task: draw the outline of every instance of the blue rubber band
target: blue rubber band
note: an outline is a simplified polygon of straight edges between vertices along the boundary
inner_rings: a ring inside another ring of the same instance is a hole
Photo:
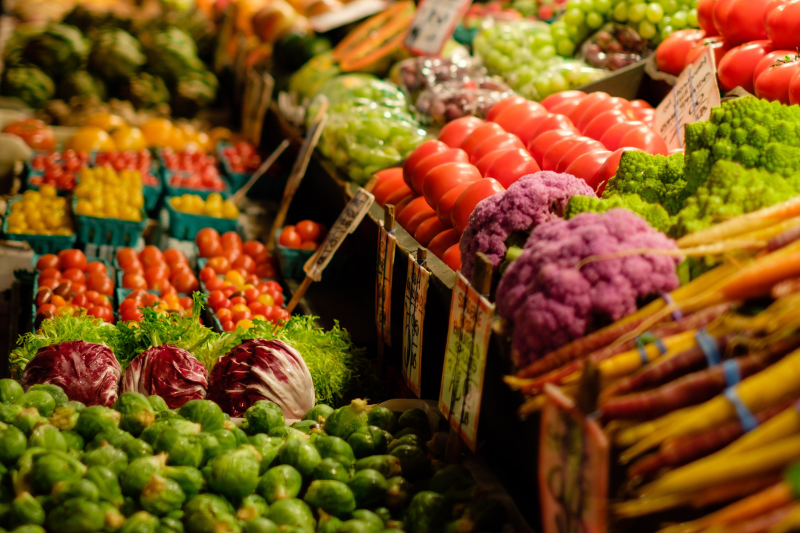
[[[758,422],[757,421],[747,406],[744,404],[739,396],[735,386],[733,387],[729,387],[725,390],[724,394],[734,407],[742,427],[745,432],[750,432],[758,426]]]
[[[727,386],[731,386],[735,385],[741,381],[741,375],[737,359],[730,359],[722,362],[722,368],[726,381]]]
[[[712,367],[720,363],[721,359],[716,340],[708,334],[705,328],[700,328],[695,334],[696,341],[702,350],[706,358],[709,367]]]
[[[656,338],[654,342],[660,353],[660,355],[663,355],[668,351],[662,340],[660,338]]]
[[[648,331],[641,335],[636,337],[634,341],[635,343],[643,365],[646,365],[650,362],[646,350],[646,346],[651,343],[656,345],[661,355],[665,354],[668,350],[661,339],[653,335]],[[647,336],[653,339],[651,342],[647,342],[643,337]]]
[[[670,306],[675,305],[675,303],[670,294],[665,292],[661,296],[664,301]],[[683,318],[683,314],[679,309],[675,309],[672,313],[672,317],[674,321],[678,321]]]
[[[646,352],[645,344],[641,338],[641,336],[637,336],[635,339],[635,343],[637,347],[638,352],[643,365],[649,364],[649,360],[648,356]]]

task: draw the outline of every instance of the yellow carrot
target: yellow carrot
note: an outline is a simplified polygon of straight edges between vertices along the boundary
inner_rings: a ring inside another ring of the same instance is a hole
[[[627,428],[619,432],[616,436],[614,440],[615,445],[619,447],[628,447],[632,446],[647,436],[658,430],[665,428],[686,414],[686,412],[694,407],[687,407],[664,415],[656,419],[643,422]],[[631,455],[625,450],[620,455],[620,461],[625,464],[631,461],[636,456]]]
[[[800,413],[795,406],[790,406],[752,431],[744,435],[726,447],[709,457],[721,456],[726,457],[750,451],[765,445],[800,433]]]

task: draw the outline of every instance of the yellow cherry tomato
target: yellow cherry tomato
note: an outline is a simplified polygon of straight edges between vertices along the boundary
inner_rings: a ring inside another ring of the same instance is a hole
[[[261,294],[257,299],[258,302],[266,306],[273,306],[274,304],[274,298],[269,294]]]
[[[239,209],[229,200],[224,200],[222,207],[222,217],[228,219],[234,219],[238,218],[239,214]]]
[[[240,312],[249,312],[249,309],[246,304],[234,304],[231,308],[231,312],[234,314]]]
[[[225,280],[232,284],[238,288],[241,288],[245,284],[245,280],[241,273],[237,271],[233,270],[229,270],[225,275]]]
[[[252,328],[253,324],[252,320],[245,319],[241,319],[235,324],[236,329],[242,328],[240,329],[248,330]]]
[[[266,317],[264,315],[258,314],[253,316],[253,320],[257,320],[266,321]]]

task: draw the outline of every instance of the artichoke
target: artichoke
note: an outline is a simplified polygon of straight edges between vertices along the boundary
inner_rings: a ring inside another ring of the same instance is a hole
[[[87,96],[94,96],[101,100],[105,100],[107,95],[105,85],[103,81],[84,70],[79,70],[67,76],[60,82],[57,88],[57,95],[61,100],[69,101],[72,97]]]
[[[192,37],[185,32],[175,27],[171,27],[166,30],[158,33],[153,36],[146,51],[148,59],[149,70],[172,84],[177,83],[178,79],[187,75],[192,71],[203,71],[204,67],[197,55],[197,49]]]
[[[50,24],[43,32],[30,38],[27,43],[23,52],[23,59],[37,66],[48,75],[54,78],[73,72],[83,66],[89,53],[89,48],[80,31],[75,27],[64,24]]]
[[[7,69],[3,78],[2,87],[2,94],[6,96],[14,97],[18,98],[31,107],[36,108],[42,107],[46,102],[52,98],[55,92],[55,87],[51,78],[40,69],[32,67],[16,67]]]
[[[171,104],[175,115],[186,117],[192,117],[201,109],[212,103],[216,97],[218,85],[218,81],[215,75],[206,69],[201,71],[193,71],[184,76],[179,77],[173,91],[172,100]]]
[[[162,78],[145,72],[142,72],[130,77],[122,83],[120,95],[125,99],[130,101],[138,109],[145,109],[168,103],[170,98],[170,94],[168,89]]]
[[[93,45],[89,59],[90,67],[106,80],[115,80],[130,77],[146,62],[146,58],[142,52],[139,41],[126,31],[119,29],[114,29],[102,32]]]

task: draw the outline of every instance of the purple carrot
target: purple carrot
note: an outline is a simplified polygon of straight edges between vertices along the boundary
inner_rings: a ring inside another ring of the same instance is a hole
[[[796,225],[789,228],[780,233],[769,240],[765,249],[766,252],[771,252],[784,247],[792,243],[800,238],[800,225]]]

